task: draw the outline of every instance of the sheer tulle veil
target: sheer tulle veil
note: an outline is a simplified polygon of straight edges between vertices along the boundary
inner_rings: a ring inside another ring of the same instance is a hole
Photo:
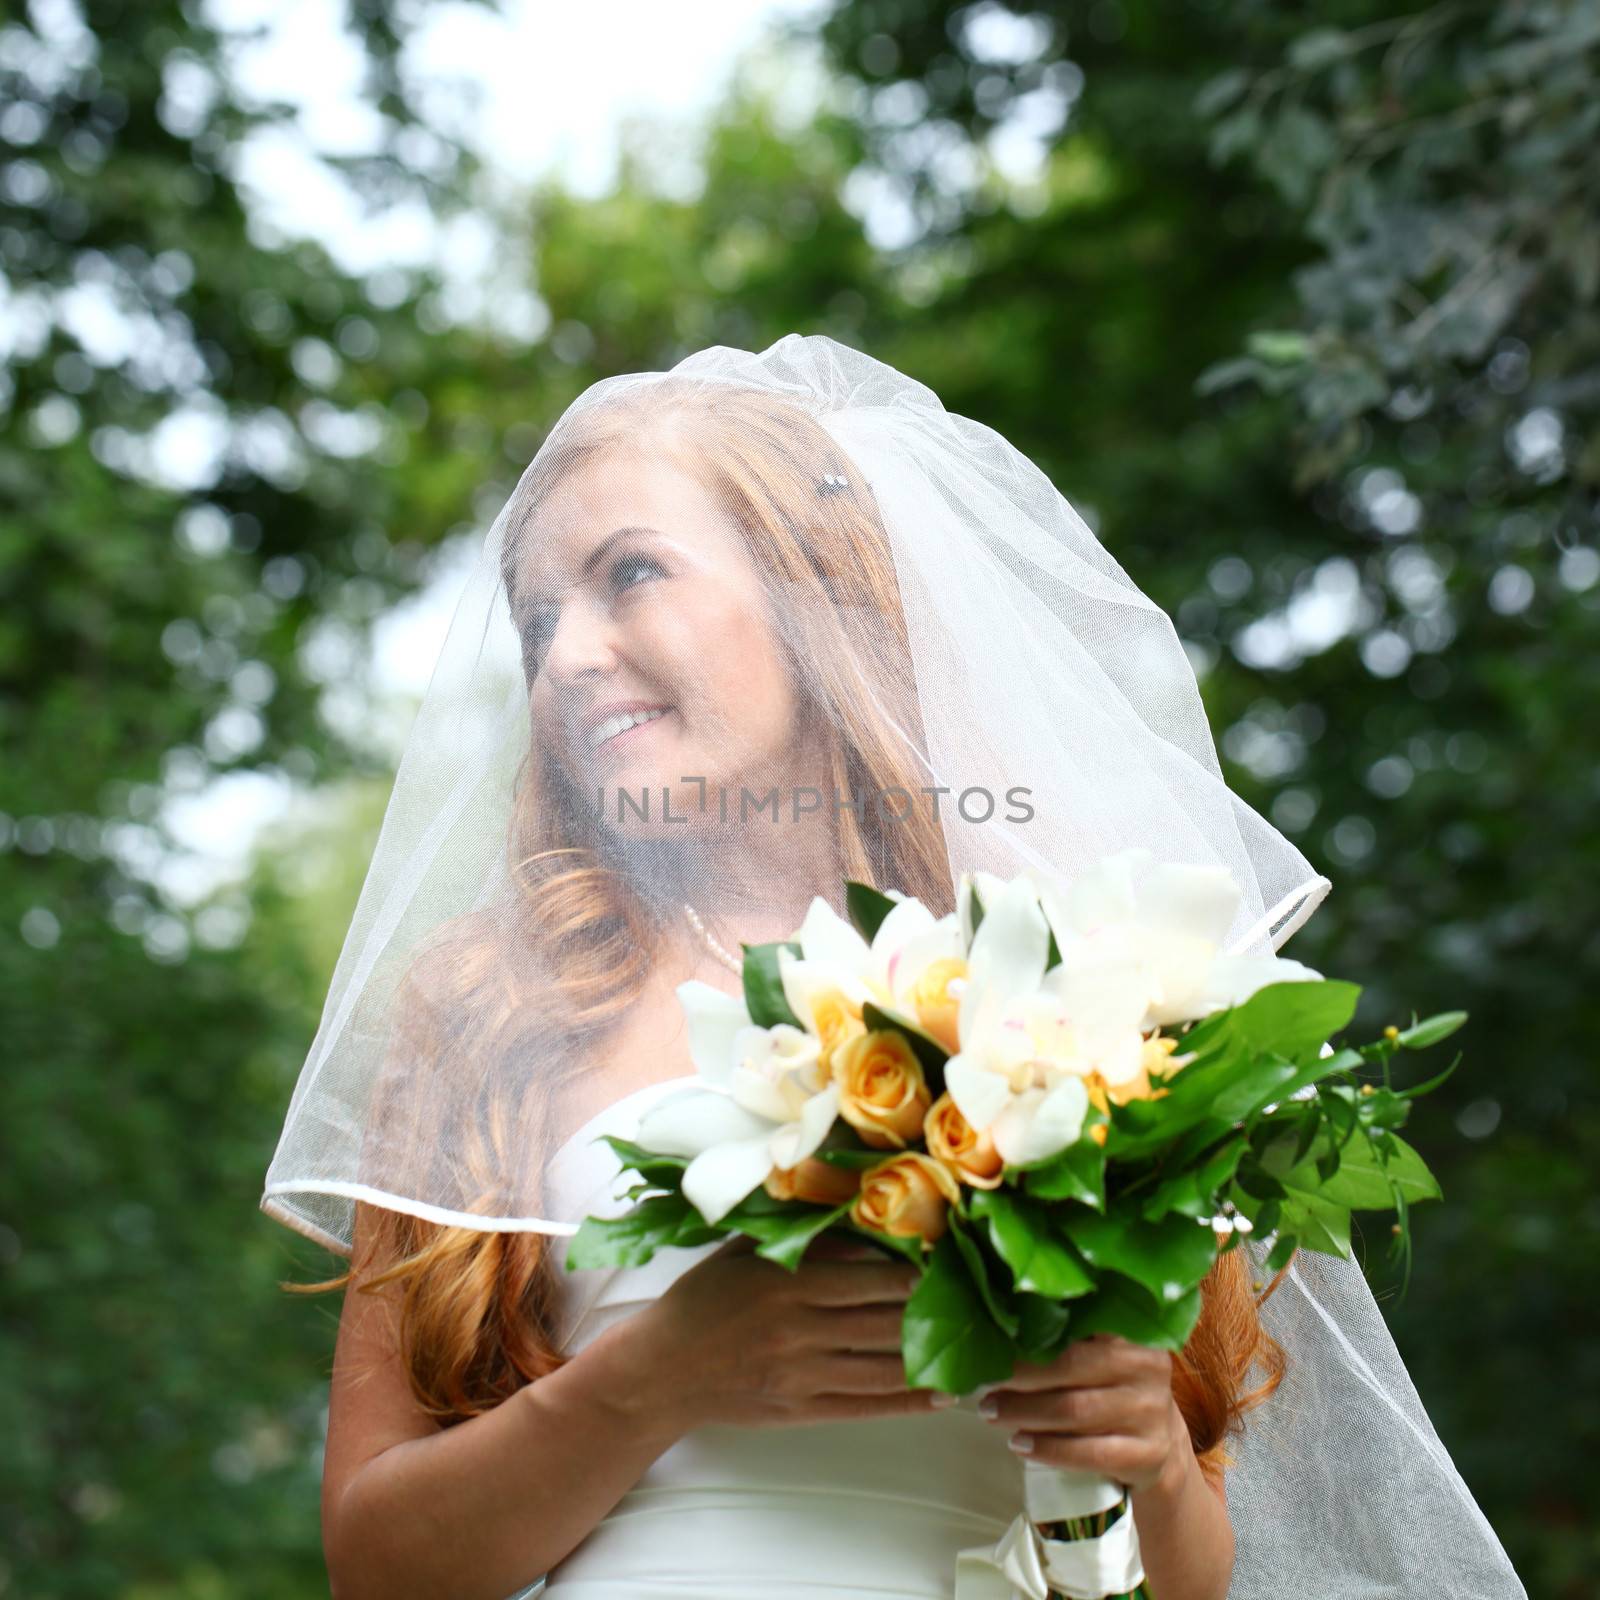
[[[1190,662],[1167,615],[1139,590],[1047,476],[990,427],[948,411],[924,384],[832,338],[790,334],[759,353],[713,346],[658,372],[614,376],[590,386],[560,416],[492,525],[459,604],[402,760],[380,837],[266,1181],[263,1210],[328,1247],[348,1254],[356,1199],[453,1225],[565,1235],[575,1228],[544,1179],[561,1144],[629,1073],[625,1019],[692,941],[691,910],[728,946],[783,936],[813,893],[842,910],[842,877],[867,878],[948,911],[962,871],[1071,877],[1111,852],[1145,845],[1165,860],[1224,865],[1243,891],[1229,945],[1240,952],[1278,949],[1330,889],[1297,848],[1226,786]],[[1289,1361],[1285,1383],[1250,1419],[1227,1482],[1237,1541],[1235,1600],[1386,1597],[1414,1591],[1509,1600],[1523,1588],[1429,1421],[1357,1263],[1302,1252],[1261,1309]]]

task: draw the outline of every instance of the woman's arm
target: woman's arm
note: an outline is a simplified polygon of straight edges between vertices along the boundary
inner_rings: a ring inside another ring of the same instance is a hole
[[[334,1600],[448,1597],[452,1600],[504,1600],[568,1555],[677,1437],[680,1426],[654,1399],[655,1386],[640,1383],[632,1362],[630,1321],[609,1329],[551,1375],[526,1386],[499,1406],[462,1424],[394,1444],[367,1461],[349,1479],[326,1518],[325,1545]]]
[[[1032,1461],[1096,1473],[1128,1485],[1151,1600],[1225,1600],[1233,1575],[1234,1539],[1222,1485],[1207,1483],[1171,1388],[1172,1362],[1169,1354],[1102,1333],[1071,1344],[1050,1364],[1020,1363],[1010,1380],[980,1390],[982,1413],[1012,1434],[1012,1446]]]
[[[739,1238],[688,1269],[661,1296],[603,1332],[558,1368],[484,1414],[444,1430],[417,1407],[397,1351],[395,1287],[347,1295],[335,1359],[324,1483],[324,1546],[335,1600],[432,1600],[503,1600],[569,1555],[674,1441],[706,1423],[765,1426],[928,1413],[947,1397],[907,1388],[900,1348],[904,1304],[920,1278],[915,1268],[871,1248],[818,1242],[793,1272],[756,1256],[750,1240]]]
[[[1201,1471],[1186,1424],[1174,1401],[1171,1409],[1174,1446],[1163,1474],[1146,1488],[1133,1490],[1131,1501],[1151,1600],[1225,1600],[1231,1583],[1235,1553],[1234,1537],[1222,1477],[1209,1478]]]

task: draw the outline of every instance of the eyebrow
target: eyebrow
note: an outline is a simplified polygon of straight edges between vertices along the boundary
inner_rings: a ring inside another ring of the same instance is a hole
[[[621,539],[631,535],[640,535],[661,537],[660,530],[644,525],[627,525],[613,530],[591,552],[582,565],[581,576],[587,578],[603,560],[608,550]],[[541,599],[547,597],[548,591],[534,590],[535,595]]]

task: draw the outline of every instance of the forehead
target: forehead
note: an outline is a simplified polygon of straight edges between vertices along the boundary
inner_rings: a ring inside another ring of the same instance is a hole
[[[720,561],[739,548],[737,523],[695,475],[678,462],[657,453],[624,454],[614,450],[576,463],[563,473],[519,532],[515,560],[520,588],[550,593],[582,581],[584,559],[620,528],[647,528],[693,561]]]

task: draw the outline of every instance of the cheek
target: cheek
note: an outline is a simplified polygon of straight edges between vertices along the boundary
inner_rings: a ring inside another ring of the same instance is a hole
[[[788,744],[795,713],[794,693],[787,665],[776,640],[763,620],[744,615],[738,628],[729,630],[728,658],[718,676],[729,721],[746,732],[752,743],[779,749]]]
[[[677,619],[670,648],[676,660],[673,678],[686,689],[684,700],[692,729],[697,708],[701,715],[701,728],[720,724],[760,744],[785,742],[794,712],[793,690],[781,648],[765,620],[745,606],[704,608],[696,617]]]

